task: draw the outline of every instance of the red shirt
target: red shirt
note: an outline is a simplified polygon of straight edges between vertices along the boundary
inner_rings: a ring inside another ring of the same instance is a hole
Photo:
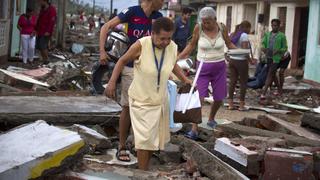
[[[18,24],[21,28],[20,34],[27,35],[31,35],[35,30],[36,25],[37,21],[36,16],[32,16],[28,19],[26,15],[24,14],[19,17]]]
[[[41,11],[40,11],[37,23],[37,27],[36,28],[38,37],[39,36],[45,36],[43,35],[47,32],[51,36],[53,32],[56,21],[56,17],[57,15],[55,7],[51,5],[49,5],[49,7],[45,9],[41,9]]]

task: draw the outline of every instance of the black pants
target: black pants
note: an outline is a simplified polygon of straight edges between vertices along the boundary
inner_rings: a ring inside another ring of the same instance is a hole
[[[233,97],[235,89],[236,84],[239,78],[240,84],[240,101],[244,101],[247,87],[248,75],[248,60],[230,60],[229,67],[230,74],[229,93],[229,99],[233,99]]]
[[[103,94],[104,90],[104,88],[102,84],[102,79],[105,73],[112,70],[114,68],[115,64],[109,61],[107,65],[101,65],[99,61],[97,61],[92,68],[92,78],[93,94]]]

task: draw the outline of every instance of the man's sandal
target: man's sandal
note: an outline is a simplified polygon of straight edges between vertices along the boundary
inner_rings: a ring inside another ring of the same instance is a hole
[[[126,149],[117,149],[116,156],[116,158],[120,161],[126,162],[130,162],[131,161],[130,156]]]

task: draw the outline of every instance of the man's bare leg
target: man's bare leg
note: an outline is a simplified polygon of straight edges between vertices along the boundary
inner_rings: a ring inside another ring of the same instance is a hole
[[[222,104],[222,101],[214,101],[214,102],[211,106],[211,108],[209,116],[209,122],[211,120],[215,120],[215,117],[217,112]]]

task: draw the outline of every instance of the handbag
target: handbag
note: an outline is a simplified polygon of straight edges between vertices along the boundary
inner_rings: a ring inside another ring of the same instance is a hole
[[[198,90],[194,89],[193,93],[191,94],[191,98],[189,104],[186,109],[185,113],[182,112],[184,107],[188,100],[188,95],[191,88],[191,85],[185,85],[179,89],[176,99],[176,104],[174,114],[174,122],[177,123],[196,123],[198,124],[202,122],[201,103],[199,94]]]

